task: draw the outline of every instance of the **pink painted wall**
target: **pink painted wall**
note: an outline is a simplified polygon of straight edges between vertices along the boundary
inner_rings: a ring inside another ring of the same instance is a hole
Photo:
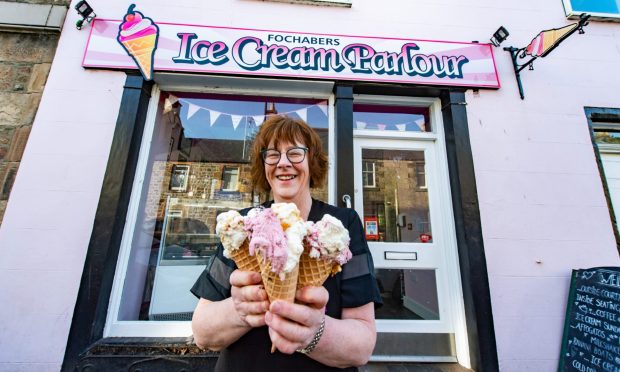
[[[520,101],[508,53],[495,49],[502,88],[498,91],[467,92],[467,107],[475,166],[501,371],[556,370],[569,277],[572,268],[620,264],[584,115],[583,106],[620,107],[620,75],[614,72],[620,64],[620,24],[591,22],[584,35],[574,35],[545,59],[535,62],[536,71],[523,71],[526,100]],[[124,73],[81,69],[80,64],[89,29],[75,30],[76,12],[69,11],[54,62],[0,231],[0,360],[0,370],[22,370],[55,371],[60,368],[115,125],[124,82]],[[248,0],[225,0],[214,2],[188,0],[175,3],[159,0],[140,3],[138,8],[150,17],[171,22],[329,33],[459,41],[486,40],[502,24],[512,33],[505,45],[524,46],[541,30],[567,24],[560,1],[525,0],[499,3],[489,0],[454,2],[353,0],[353,8],[318,7]],[[131,2],[90,0],[99,18],[120,18]]]

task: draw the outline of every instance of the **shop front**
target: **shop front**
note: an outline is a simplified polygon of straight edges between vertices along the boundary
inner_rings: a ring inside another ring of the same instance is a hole
[[[2,324],[0,370],[212,370],[219,353],[201,350],[193,343],[190,323],[197,300],[189,290],[212,256],[218,241],[214,228],[218,213],[265,203],[271,196],[251,188],[250,149],[258,130],[271,115],[286,115],[306,121],[322,139],[330,163],[326,184],[311,191],[313,197],[357,212],[363,224],[384,306],[376,310],[377,344],[367,367],[460,371],[553,371],[558,365],[572,269],[619,265],[618,250],[596,158],[598,150],[614,202],[619,77],[611,73],[619,61],[608,41],[617,39],[617,25],[591,18],[586,35],[578,36],[579,14],[565,13],[561,3],[516,2],[508,7],[479,0],[464,3],[291,0],[284,1],[229,0],[216,2],[138,3],[92,0],[82,15],[69,11],[0,230],[0,292]],[[514,52],[485,42],[501,24],[511,33],[502,46],[546,45],[542,39],[560,29],[571,32],[549,58],[536,60],[536,70],[523,69],[515,80]],[[588,123],[599,150],[593,148]]]
[[[467,368],[496,365],[487,275],[471,276],[472,264],[477,273],[485,273],[483,245],[479,241],[480,227],[464,106],[464,88],[500,88],[490,44],[428,41],[174,24],[142,14],[132,6],[122,21],[94,19],[82,67],[126,71],[127,77],[107,168],[63,366],[116,366],[120,356],[128,363],[152,363],[137,349],[171,344],[180,349],[187,346],[191,357],[171,356],[178,362],[199,365],[212,363],[217,354],[201,354],[183,342],[191,335],[190,321],[197,300],[189,291],[216,248],[215,217],[223,211],[248,207],[269,200],[270,196],[253,191],[249,175],[250,147],[259,127],[271,115],[288,115],[305,120],[320,135],[329,156],[330,169],[326,186],[311,190],[315,198],[355,210],[363,218],[384,306],[376,311],[378,341],[371,362],[408,362],[449,363]],[[124,25],[137,17],[148,23],[155,34],[147,43],[148,53],[123,38]],[[85,299],[85,295],[98,290],[99,299]],[[95,324],[87,338],[83,331],[86,324]]]

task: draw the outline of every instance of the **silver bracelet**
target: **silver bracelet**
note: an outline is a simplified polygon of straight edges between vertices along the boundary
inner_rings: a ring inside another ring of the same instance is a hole
[[[319,328],[312,340],[307,346],[301,349],[297,349],[296,351],[303,354],[308,354],[312,352],[315,348],[319,342],[323,334],[325,326],[325,316],[323,316],[323,318]]]

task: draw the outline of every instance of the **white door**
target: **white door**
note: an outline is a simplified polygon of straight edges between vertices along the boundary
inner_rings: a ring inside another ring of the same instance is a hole
[[[376,274],[384,305],[376,311],[378,340],[372,360],[429,361],[459,362],[464,365],[469,364],[463,309],[463,304],[446,159],[441,135],[430,133],[404,135],[381,133],[375,135],[370,131],[355,131],[353,160],[355,173],[354,190],[355,207],[364,224],[365,232],[374,261]],[[433,128],[438,131],[438,123]]]

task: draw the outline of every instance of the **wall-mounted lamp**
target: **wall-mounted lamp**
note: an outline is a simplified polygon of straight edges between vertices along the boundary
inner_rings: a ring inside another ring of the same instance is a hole
[[[496,47],[497,47],[505,40],[506,40],[509,35],[508,31],[504,26],[500,26],[490,39],[491,43]]]
[[[85,0],[80,0],[74,8],[83,19],[76,21],[76,29],[80,30],[86,20],[89,24],[96,16],[93,9]]]

